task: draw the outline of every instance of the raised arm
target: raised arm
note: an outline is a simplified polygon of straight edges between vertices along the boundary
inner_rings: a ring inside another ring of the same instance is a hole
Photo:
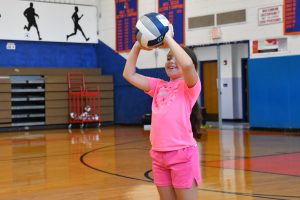
[[[138,42],[135,42],[135,43],[130,52],[127,59],[123,73],[123,77],[129,82],[136,87],[140,89],[145,91],[149,91],[150,89],[147,78],[144,76],[140,74],[136,73],[136,65],[139,53],[140,53],[141,47]]]
[[[165,37],[164,42],[170,49],[173,54],[175,57],[178,67],[181,67],[183,74],[184,79],[188,87],[193,87],[196,83],[198,80],[198,74],[191,58],[184,50],[173,38],[170,34],[167,34]]]

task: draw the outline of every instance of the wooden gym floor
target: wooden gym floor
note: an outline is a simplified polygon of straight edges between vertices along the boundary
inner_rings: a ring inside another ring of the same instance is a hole
[[[21,132],[0,133],[0,200],[102,200],[106,199],[131,200],[154,200],[159,198],[152,180],[149,152],[150,147],[148,139],[149,133],[144,131],[142,127],[128,126],[115,126],[113,127],[103,127],[100,131],[95,128],[82,129],[73,129],[71,133],[66,130],[53,130]],[[300,133],[267,132],[243,130],[228,130],[206,129],[202,139],[198,141],[201,157],[203,182],[199,189],[199,199],[227,200],[274,199],[286,200],[293,199],[300,199]]]

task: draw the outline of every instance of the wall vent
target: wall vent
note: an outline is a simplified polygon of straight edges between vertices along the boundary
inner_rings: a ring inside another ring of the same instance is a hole
[[[205,27],[209,27],[214,26],[214,16],[213,14],[211,15],[200,16],[188,18],[188,27],[189,29]]]
[[[244,9],[242,10],[238,10],[229,12],[219,13],[217,15],[217,25],[231,24],[234,23],[246,22],[246,10]]]

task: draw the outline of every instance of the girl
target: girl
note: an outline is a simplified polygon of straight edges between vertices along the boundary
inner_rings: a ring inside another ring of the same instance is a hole
[[[153,97],[152,106],[152,119],[150,137],[152,147],[150,151],[154,181],[157,187],[161,200],[197,200],[197,185],[201,183],[200,166],[197,144],[193,136],[199,136],[200,123],[199,118],[200,115],[199,106],[196,102],[201,90],[201,85],[200,80],[196,71],[197,61],[195,54],[187,48],[182,48],[173,38],[169,31],[164,38],[164,44],[170,48],[165,66],[165,70],[170,80],[167,82],[160,79],[148,77],[136,73],[136,63],[141,49],[143,49],[137,41],[129,53],[123,74],[124,78],[136,87],[144,91],[148,94]]]

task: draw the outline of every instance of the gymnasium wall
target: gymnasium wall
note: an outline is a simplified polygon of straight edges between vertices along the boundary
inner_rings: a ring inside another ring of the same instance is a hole
[[[285,127],[296,128],[300,126],[300,122],[295,119],[295,112],[299,111],[295,99],[299,100],[297,93],[298,86],[296,77],[300,77],[297,60],[300,53],[300,38],[297,36],[291,36],[283,35],[283,23],[258,26],[258,9],[273,6],[283,5],[283,0],[267,0],[263,1],[259,0],[244,1],[236,0],[226,0],[222,1],[216,0],[190,0],[185,2],[187,11],[185,20],[186,28],[186,45],[197,46],[196,51],[199,61],[212,60],[217,60],[216,47],[202,45],[212,45],[218,43],[222,43],[249,40],[250,45],[253,40],[276,38],[287,38],[287,50],[279,53],[269,53],[257,55],[252,54],[251,49],[246,45],[240,48],[233,45],[221,49],[221,54],[231,61],[230,65],[226,68],[222,67],[221,75],[227,81],[232,81],[232,88],[228,88],[225,99],[222,103],[226,108],[224,111],[226,118],[240,118],[242,114],[241,79],[241,58],[252,58],[249,62],[249,98],[250,126],[255,127]],[[211,40],[211,31],[212,27],[188,29],[188,18],[237,10],[246,9],[246,22],[224,25],[220,26],[221,34],[221,39]],[[110,0],[98,0],[99,16],[99,39],[109,47],[115,49],[114,11],[114,2]],[[141,69],[156,68],[163,67],[166,53],[163,49],[144,53],[138,61],[137,66]],[[139,4],[138,11],[140,16],[148,12],[156,11],[157,0],[149,0]],[[279,80],[270,77],[275,76],[286,74]],[[127,58],[127,53],[122,53],[121,56]],[[275,91],[283,91],[282,96],[280,92],[276,93]],[[286,111],[289,116],[283,115]],[[262,106],[264,113],[260,112]],[[228,68],[231,68],[231,72],[228,72]],[[291,74],[289,78],[286,73]],[[276,62],[285,64],[281,65]],[[279,122],[284,116],[285,118]]]
[[[299,128],[300,123],[295,116],[299,108],[296,103],[299,99],[299,94],[298,78],[300,74],[298,67],[300,50],[300,37],[296,36],[283,36],[282,23],[263,26],[258,26],[258,9],[271,6],[283,5],[283,0],[253,0],[249,1],[231,0],[223,0],[221,4],[219,0],[187,0],[186,5],[186,45],[199,46],[195,49],[199,62],[207,60],[217,60],[216,46],[202,46],[244,40],[250,40],[285,37],[288,41],[288,51],[276,54],[265,54],[257,56],[250,53],[249,70],[249,80],[250,126],[255,127]],[[98,6],[97,16],[99,44],[82,44],[47,42],[14,41],[0,40],[0,66],[23,67],[101,67],[103,74],[113,74],[115,86],[115,117],[116,123],[140,123],[142,114],[150,112],[151,100],[147,95],[128,84],[121,76],[128,53],[118,54],[114,52],[115,46],[115,6],[113,0],[70,0],[64,1],[60,0],[56,3],[65,3]],[[228,59],[229,65],[221,67],[224,81],[231,81],[231,87],[224,91],[223,105],[225,118],[241,118],[241,97],[240,86],[241,72],[240,59],[248,56],[248,45],[225,45],[221,50],[222,59]],[[204,28],[188,29],[188,18],[236,10],[246,9],[246,22],[220,26],[221,34],[221,39],[211,40],[211,27]],[[168,50],[159,50],[143,52],[138,61],[137,65],[139,72],[145,75],[160,77],[166,79],[163,68]],[[139,3],[138,12],[140,16],[146,13],[156,11],[157,0],[138,0],[144,3]],[[7,50],[6,47],[8,42],[14,42],[16,46],[16,51]]]

